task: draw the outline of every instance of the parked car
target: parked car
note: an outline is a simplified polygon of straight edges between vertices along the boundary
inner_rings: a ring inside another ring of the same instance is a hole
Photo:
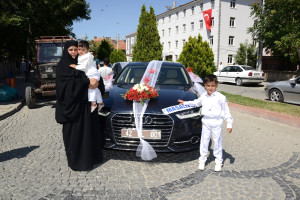
[[[213,73],[218,77],[218,81],[221,82],[235,83],[240,86],[244,84],[258,84],[264,81],[264,72],[260,71],[257,70],[250,66],[242,65],[231,65],[226,67],[220,71]]]
[[[289,80],[283,81],[275,81],[277,82],[268,83],[265,88],[265,93],[268,98],[272,101],[286,102],[296,104],[300,104],[300,77],[296,77]]]
[[[116,62],[118,63],[114,63],[112,66],[112,69],[114,73],[114,78],[118,75],[127,64],[129,64],[129,62]]]
[[[157,152],[180,152],[199,148],[199,142],[201,134],[201,116],[199,107],[173,113],[167,115],[163,113],[162,109],[179,104],[176,100],[181,99],[187,101],[197,99],[197,94],[191,90],[192,83],[188,74],[184,66],[179,63],[167,62],[163,62],[155,87],[159,94],[158,97],[151,99],[145,112],[143,119],[143,131],[144,137],[152,146]],[[114,82],[114,87],[109,92],[107,96],[104,100],[105,107],[102,109],[107,112],[106,123],[106,142],[105,147],[110,149],[131,150],[136,150],[139,143],[139,138],[122,134],[135,128],[133,109],[133,102],[125,99],[121,96],[135,84],[140,82],[148,64],[147,62],[131,62],[123,69]]]

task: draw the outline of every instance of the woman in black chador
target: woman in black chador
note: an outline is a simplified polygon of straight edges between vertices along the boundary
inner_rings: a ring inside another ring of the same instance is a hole
[[[61,60],[57,66],[56,71],[56,94],[57,98],[55,118],[57,122],[63,125],[63,139],[64,143],[69,167],[75,171],[83,171],[92,170],[94,165],[102,162],[102,145],[103,143],[101,133],[101,129],[97,109],[92,114],[90,102],[88,102],[88,88],[95,89],[98,85],[98,81],[95,79],[88,79],[84,72],[74,69],[69,66],[71,64],[77,64],[77,42],[72,40],[66,42]],[[103,80],[99,80],[101,86],[102,92],[104,87]]]

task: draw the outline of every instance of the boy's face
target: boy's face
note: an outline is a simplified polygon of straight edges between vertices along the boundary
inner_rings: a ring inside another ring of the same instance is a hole
[[[88,53],[88,49],[85,47],[80,47],[79,45],[78,50],[78,54],[81,56],[87,53]]]
[[[204,84],[204,86],[209,96],[216,91],[216,90],[218,86],[218,84],[216,82],[212,81],[213,82],[208,82]]]

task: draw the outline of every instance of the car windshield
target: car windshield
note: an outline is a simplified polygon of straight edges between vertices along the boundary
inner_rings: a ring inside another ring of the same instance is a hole
[[[255,70],[253,67],[249,66],[241,66],[244,70],[248,71],[249,70]]]
[[[59,62],[60,59],[62,55],[62,49],[63,51],[62,44],[63,43],[40,43],[42,44],[38,44],[37,61],[40,63],[55,62]]]
[[[162,66],[157,80],[156,85],[189,85],[189,80],[188,75],[187,73],[183,67],[173,66]],[[115,83],[118,84],[133,84],[140,83],[146,69],[146,66],[126,66],[118,78]]]

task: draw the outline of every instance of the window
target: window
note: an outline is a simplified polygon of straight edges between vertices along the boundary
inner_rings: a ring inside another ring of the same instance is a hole
[[[194,6],[191,7],[192,15],[194,15]]]
[[[177,11],[176,13],[176,19],[180,18],[179,17],[179,13]]]
[[[177,35],[179,31],[179,27],[177,26],[176,26],[176,33]]]
[[[177,61],[178,57],[178,55],[175,55],[175,61]]]
[[[235,27],[235,18],[231,17],[230,18],[230,27]]]
[[[162,36],[164,36],[164,30],[162,30]]]
[[[231,0],[230,4],[230,8],[235,8],[236,4],[236,0]]]
[[[168,35],[171,35],[171,28],[168,28]]]
[[[211,20],[211,27],[214,27],[214,17],[212,17]]]
[[[171,47],[171,42],[169,40],[168,45],[169,50]]]
[[[200,3],[200,10],[202,13],[203,9],[203,3]]]
[[[183,47],[185,44],[185,39],[183,39],[182,41],[183,43]]]
[[[210,44],[212,47],[213,43],[213,36],[210,36]]]
[[[200,22],[200,29],[203,29],[203,20],[198,21]]]
[[[194,22],[191,22],[191,31],[194,31]]]
[[[169,15],[169,23],[171,20],[171,15]]]
[[[184,17],[186,17],[186,9],[184,9],[183,12]]]
[[[164,48],[164,42],[162,42],[162,48]]]
[[[232,64],[233,62],[233,55],[228,55],[228,64]]]
[[[214,8],[215,6],[215,0],[211,0],[211,8]]]
[[[232,46],[234,45],[234,36],[229,36],[229,45]]]
[[[176,40],[175,43],[175,47],[177,50],[178,46],[178,40]]]
[[[183,32],[186,32],[186,24],[183,24]]]

